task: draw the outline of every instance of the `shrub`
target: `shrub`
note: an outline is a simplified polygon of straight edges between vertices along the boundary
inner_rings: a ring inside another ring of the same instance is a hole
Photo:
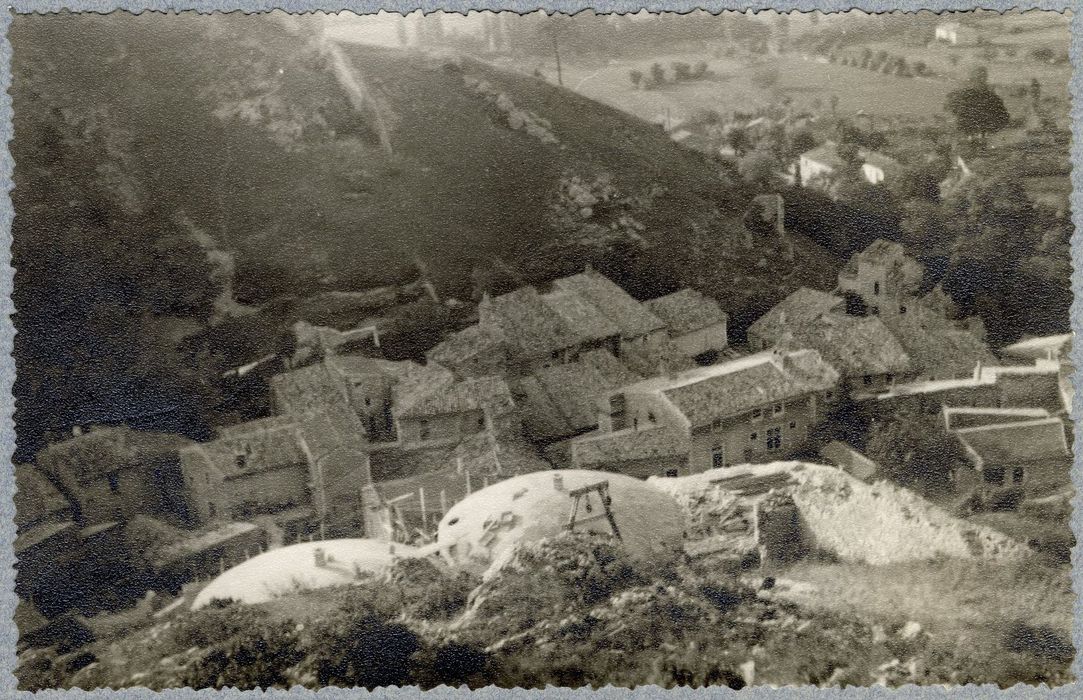
[[[283,621],[271,625],[261,624],[241,631],[226,641],[215,646],[198,661],[194,663],[184,677],[184,684],[193,688],[212,688],[234,687],[249,689],[287,686],[289,682],[287,670],[301,661],[304,656],[299,645],[296,626],[291,621]]]
[[[348,687],[359,686],[371,689],[382,686],[410,684],[409,662],[411,658],[421,647],[418,636],[404,625],[390,622],[375,614],[364,614],[358,617],[349,616],[321,622],[312,632],[312,642],[306,650],[305,671],[310,672],[319,686],[335,685]]]

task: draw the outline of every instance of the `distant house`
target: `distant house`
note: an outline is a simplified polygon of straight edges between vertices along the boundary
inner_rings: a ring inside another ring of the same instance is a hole
[[[837,145],[833,142],[829,141],[799,156],[799,175],[801,186],[807,187],[813,184],[819,179],[829,176],[842,171],[847,167],[847,163],[838,155]]]
[[[801,287],[793,292],[758,319],[748,328],[747,335],[749,346],[755,351],[761,351],[775,346],[795,322],[804,322],[818,318],[826,313],[843,311],[844,299],[833,294],[805,287]]]
[[[804,187],[817,184],[825,178],[845,171],[851,165],[839,155],[838,146],[835,142],[829,141],[800,155],[798,160],[800,184]],[[862,178],[871,184],[880,184],[897,174],[901,167],[897,161],[881,153],[860,148],[857,153],[858,161],[853,165],[859,165]]]
[[[181,451],[181,465],[194,519],[199,525],[228,520],[247,520],[260,515],[267,515],[309,505],[311,501],[309,482],[309,460],[296,423],[285,417],[274,417],[249,422],[220,429],[217,438],[209,442],[192,444]]]
[[[935,29],[935,40],[958,46],[963,45],[968,45],[976,43],[978,38],[978,33],[972,28],[957,22],[952,21],[938,24]]]
[[[508,363],[503,332],[497,324],[474,324],[450,335],[426,353],[428,361],[446,367],[461,377],[466,377],[502,374],[506,372]]]
[[[670,338],[683,354],[691,358],[716,355],[728,347],[727,324],[728,316],[714,300],[693,289],[686,288],[671,294],[644,302],[644,306],[664,323]]]
[[[36,463],[73,501],[76,519],[82,527],[130,519],[139,514],[182,522],[187,520],[181,480],[179,451],[192,442],[175,435],[139,431],[126,427],[98,427],[85,432],[81,431],[68,439],[48,446],[37,455]]]
[[[987,498],[995,498],[998,492],[1009,489],[1020,490],[1028,497],[1039,497],[1052,494],[1070,485],[1070,472],[1072,455],[1063,420],[1057,417],[1051,417],[957,429],[955,432],[972,464],[972,469],[962,469],[955,472],[957,487],[964,491],[975,489]]]
[[[920,263],[906,254],[901,243],[878,239],[853,256],[838,274],[838,291],[844,295],[853,295],[861,299],[870,315],[905,314],[910,299],[921,285],[924,270]]]
[[[941,414],[945,406],[954,409],[974,408],[986,410],[999,408],[1028,409],[1040,409],[1051,415],[1062,412],[1059,365],[1048,361],[1038,361],[1031,365],[991,366],[978,363],[968,377],[914,381],[910,383],[898,383],[875,397],[893,408],[904,404],[915,410],[931,415]]]
[[[650,378],[611,393],[602,404],[598,432],[572,441],[572,463],[581,467],[639,470],[652,463],[670,465],[652,472],[658,474],[694,473],[745,462],[786,458],[806,445],[811,430],[823,418],[825,402],[833,402],[840,375],[812,349],[793,352],[769,351],[730,361],[666,376]],[[622,457],[610,464],[590,461],[611,452]],[[679,452],[679,466],[673,466],[673,452]],[[643,445],[638,451],[632,445]]]

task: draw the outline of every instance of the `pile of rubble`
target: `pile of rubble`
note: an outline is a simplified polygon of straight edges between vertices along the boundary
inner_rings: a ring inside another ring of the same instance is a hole
[[[785,529],[795,516],[800,533],[768,538],[799,549],[825,551],[843,560],[879,564],[928,559],[940,556],[1000,560],[1020,558],[1027,552],[1026,547],[992,528],[974,525],[952,515],[910,491],[885,482],[867,484],[834,467],[800,462],[778,462],[721,468],[682,478],[650,478],[650,483],[676,498],[687,518],[687,551],[691,554],[727,548],[738,554],[758,548],[762,556],[772,554],[764,551],[768,523],[771,531]],[[796,508],[796,514],[778,513],[778,509]],[[779,558],[790,559],[797,553],[784,552]]]

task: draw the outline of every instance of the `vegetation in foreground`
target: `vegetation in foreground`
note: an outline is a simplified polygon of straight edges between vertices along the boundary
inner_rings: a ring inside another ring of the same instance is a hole
[[[261,606],[221,605],[170,619],[59,657],[54,650],[30,650],[22,654],[17,674],[23,689],[63,687],[241,687],[435,685],[561,686],[720,685],[738,688],[748,684],[886,685],[980,683],[1066,683],[1073,651],[1065,621],[1070,619],[1071,593],[1063,570],[1025,564],[1028,573],[988,570],[990,565],[947,560],[916,567],[874,567],[810,562],[793,570],[793,578],[719,576],[718,566],[688,565],[649,569],[629,562],[615,546],[597,539],[567,536],[525,547],[499,575],[485,583],[423,561],[404,561],[382,578],[341,589],[298,593]],[[956,612],[931,622],[911,605],[899,606],[891,591],[907,596],[913,586]],[[973,629],[972,613],[994,597],[1004,618]],[[855,586],[842,605],[830,583],[866,581],[869,586]],[[1043,595],[1014,596],[1025,583]]]

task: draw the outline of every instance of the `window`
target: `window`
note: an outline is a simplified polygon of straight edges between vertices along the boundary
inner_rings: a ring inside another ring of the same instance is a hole
[[[789,428],[792,429],[796,429],[796,423],[795,421],[791,421],[789,424]]]
[[[1022,467],[1014,467],[1012,471],[1012,484],[1019,484],[1023,483],[1025,476],[1025,469]]]
[[[235,466],[239,469],[244,469],[247,464],[247,455],[235,455]]]
[[[873,376],[871,375],[864,375],[863,377],[863,381],[864,385],[868,386],[872,384],[873,382]]]
[[[774,416],[781,415],[784,411],[784,405],[780,403],[776,404],[772,407],[772,415]]]
[[[717,418],[712,421],[712,429],[716,430],[720,429],[722,424],[722,420],[719,418]]]
[[[419,423],[419,439],[424,440],[429,439],[431,435],[431,428],[429,422],[426,420],[421,420]]]
[[[476,424],[478,430],[483,430],[486,426],[486,422],[485,415],[483,414],[477,417]]]
[[[757,408],[753,410],[751,415],[753,420],[758,420],[762,419],[763,414],[762,409]]]
[[[675,478],[679,475],[678,469],[667,469],[665,472],[665,476],[668,478]]]
[[[371,398],[367,397],[366,396],[364,400],[366,407],[370,407],[372,402]]]
[[[754,432],[750,434],[750,441],[755,442],[758,438],[758,433]]]
[[[610,415],[613,431],[621,430],[627,427],[626,400],[624,394],[617,394],[610,397],[609,401],[610,407]]]
[[[768,450],[777,450],[781,448],[781,427],[767,429],[766,444]]]
[[[904,315],[907,311],[907,307],[904,305],[900,305],[899,309],[899,313]]]
[[[983,469],[983,479],[987,484],[996,485],[1003,485],[1005,480],[1005,470],[1002,466]]]
[[[878,296],[880,293],[880,283],[877,281],[878,282],[874,282],[873,289],[873,294]]]
[[[724,447],[720,446],[717,446],[712,449],[712,468],[720,468],[725,466],[725,454]]]
[[[874,306],[870,307],[870,313],[873,315],[878,315],[879,313],[879,309],[877,306]]]
[[[118,472],[110,472],[107,476],[110,491],[115,494],[119,492],[119,476]]]
[[[647,416],[648,421],[652,423],[656,422],[656,417],[654,413],[652,411],[648,411]]]

